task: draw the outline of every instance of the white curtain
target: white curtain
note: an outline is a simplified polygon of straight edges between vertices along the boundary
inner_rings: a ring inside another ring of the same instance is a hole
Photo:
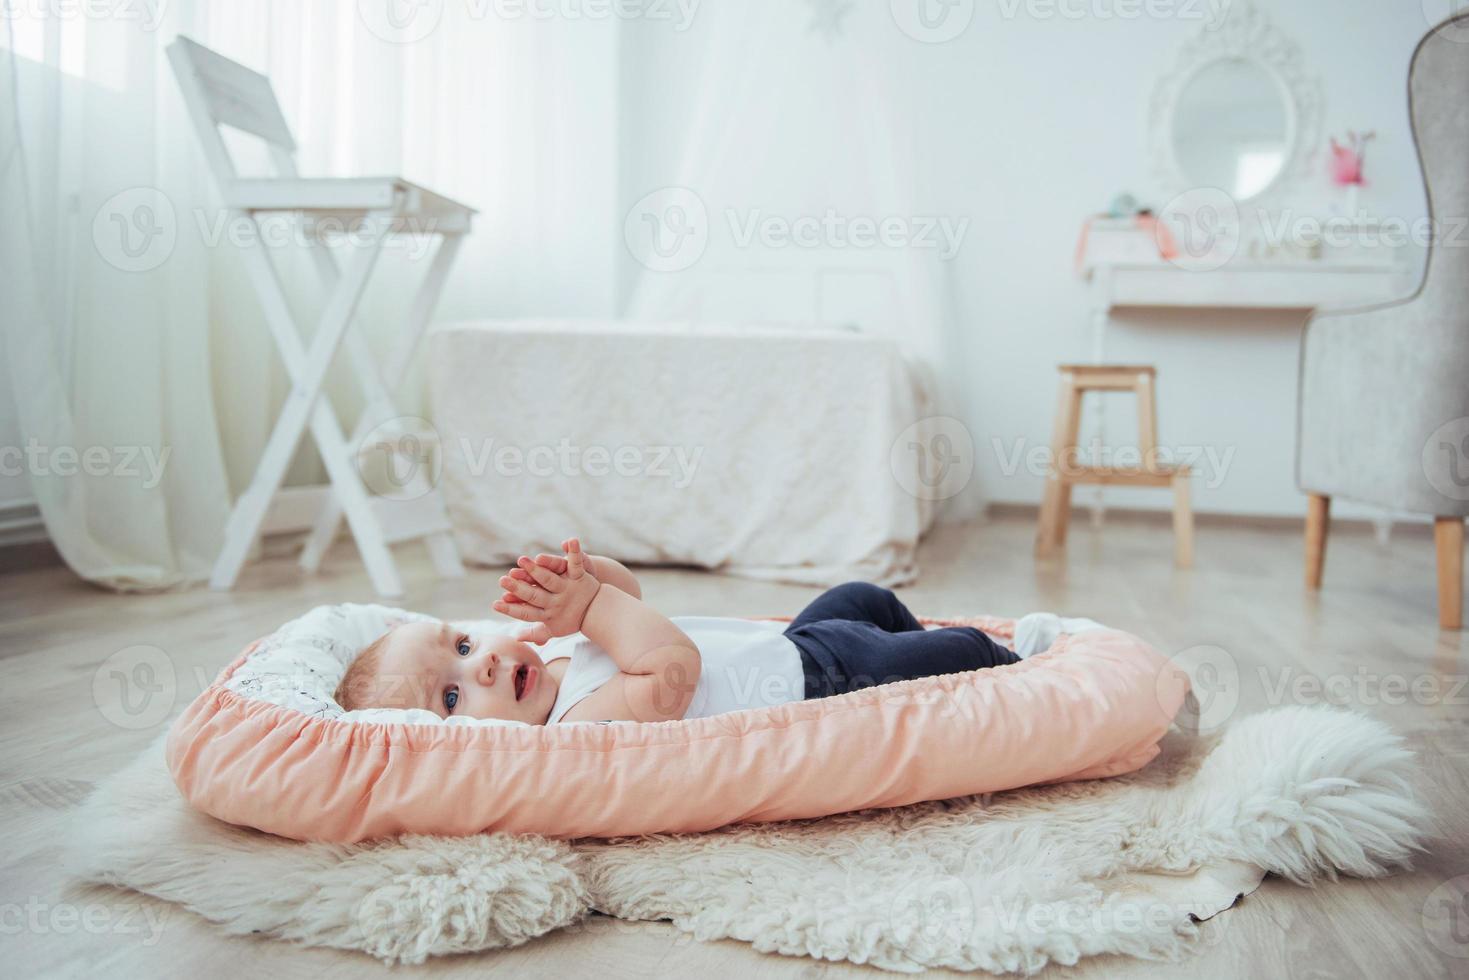
[[[114,588],[167,588],[206,577],[234,494],[248,482],[288,385],[227,229],[162,49],[180,32],[270,76],[299,145],[298,164],[304,175],[401,174],[481,210],[440,304],[440,318],[558,314],[609,315],[614,305],[616,22],[502,18],[485,4],[402,5],[435,13],[428,31],[386,37],[372,4],[345,0],[203,0],[162,4],[34,4],[8,0],[0,60],[0,273],[4,278],[2,386],[14,400],[31,487],[52,540],[78,575]],[[383,257],[358,321],[379,348],[402,321],[410,292],[430,257],[420,243],[406,242]],[[303,253],[288,240],[272,252],[302,324],[313,324],[323,297]],[[361,401],[343,371],[327,387],[347,425]],[[226,134],[241,172],[268,172],[261,148]],[[318,482],[322,470],[305,446],[287,482]],[[401,407],[418,410],[422,396],[410,386]]]
[[[758,322],[829,322],[893,337],[925,382],[929,414],[965,418],[951,279],[953,248],[969,230],[967,217],[927,209],[913,130],[916,100],[934,93],[907,93],[901,67],[912,43],[893,27],[887,5],[796,4],[780,0],[708,0],[685,35],[645,28],[636,36],[648,49],[629,61],[654,74],[648,89],[683,93],[663,97],[682,104],[655,128],[679,134],[659,145],[667,161],[645,160],[646,186],[632,187],[632,222],[659,229],[669,252],[683,226],[696,219],[708,229],[701,255],[648,256],[636,225],[627,229],[634,260],[625,313],[633,319]],[[971,517],[981,507],[977,487],[940,507],[945,518]],[[897,235],[885,244],[855,231],[858,221],[878,225],[887,221]]]
[[[89,580],[120,589],[160,589],[195,580],[207,572],[227,512],[228,496],[208,383],[205,257],[189,238],[176,235],[172,215],[197,205],[204,188],[182,151],[186,135],[155,36],[140,20],[40,13],[50,5],[8,5],[0,77],[0,267],[4,269],[3,360],[23,444],[17,447],[49,536],[70,566]]]

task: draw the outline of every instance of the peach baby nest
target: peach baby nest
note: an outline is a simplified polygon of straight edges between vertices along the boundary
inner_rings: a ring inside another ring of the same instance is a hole
[[[1112,629],[1061,638],[1052,648],[1015,665],[878,686],[840,696],[675,722],[530,725],[460,719],[446,722],[427,712],[343,712],[331,695],[353,655],[397,620],[429,618],[373,604],[319,607],[244,651],[180,716],[169,735],[166,760],[180,791],[195,808],[229,822],[300,840],[347,843],[411,833],[465,835],[491,831],[524,832],[566,838],[700,831],[740,822],[802,818],[1131,772],[1149,762],[1188,692],[1188,676],[1145,642]],[[1013,634],[1012,620],[977,617],[928,623],[977,626],[1001,638]],[[506,624],[462,624],[469,631],[510,629]]]

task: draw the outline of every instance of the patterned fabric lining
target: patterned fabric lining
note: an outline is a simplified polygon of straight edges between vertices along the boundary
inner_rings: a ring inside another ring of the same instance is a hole
[[[337,685],[357,654],[398,622],[436,621],[434,617],[386,606],[367,604],[319,606],[266,637],[229,679],[224,687],[240,696],[292,709],[308,716],[352,723],[463,725],[520,725],[524,723],[499,719],[478,719],[456,716],[445,719],[432,712],[419,709],[369,709],[346,712],[332,699]],[[473,620],[455,624],[472,635],[510,632],[515,624]]]

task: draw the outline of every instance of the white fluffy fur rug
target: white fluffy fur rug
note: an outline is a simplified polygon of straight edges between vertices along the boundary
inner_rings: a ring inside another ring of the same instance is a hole
[[[1172,734],[1159,761],[1131,776],[799,822],[730,828],[709,834],[574,843],[494,834],[460,839],[420,837],[349,847],[298,843],[228,826],[191,812],[180,800],[162,764],[161,743],[102,784],[79,813],[71,871],[81,878],[125,886],[181,904],[233,933],[255,932],[314,945],[360,950],[390,962],[515,945],[580,920],[592,909],[629,919],[666,919],[701,940],[740,938],[762,951],[865,963],[900,971],[939,967],[1023,972],[1103,953],[1172,958],[1184,954],[1204,919],[1253,889],[1266,871],[1303,883],[1340,873],[1375,877],[1407,862],[1427,831],[1428,817],[1412,790],[1416,764],[1397,736],[1379,721],[1333,709],[1291,707],[1246,718],[1212,740]]]

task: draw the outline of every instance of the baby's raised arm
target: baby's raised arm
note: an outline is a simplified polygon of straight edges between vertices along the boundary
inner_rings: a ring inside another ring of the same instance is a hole
[[[605,556],[588,555],[587,558],[590,571],[601,583],[613,586],[635,598],[640,599],[642,595],[639,582],[631,571],[620,562]]]
[[[621,719],[651,722],[682,719],[694,695],[702,663],[694,642],[670,620],[634,596],[607,582],[598,582],[590,570],[577,538],[567,541],[566,568],[563,575],[537,563],[521,567],[537,584],[507,575],[500,580],[508,594],[493,605],[497,611],[535,624],[523,638],[537,643],[578,630],[610,655],[621,672],[574,708],[578,719]]]

